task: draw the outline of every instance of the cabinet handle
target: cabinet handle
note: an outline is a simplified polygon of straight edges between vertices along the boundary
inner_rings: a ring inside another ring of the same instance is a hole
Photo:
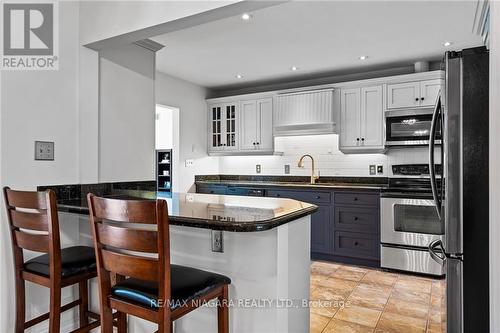
[[[255,143],[258,145],[261,143],[259,142]]]
[[[256,145],[255,141],[254,143],[253,141],[253,145]]]
[[[360,141],[360,138],[355,139],[358,141]]]
[[[355,196],[353,200],[355,201],[358,201],[358,198],[356,197]]]
[[[355,246],[358,246],[358,242],[356,240],[354,243]]]
[[[361,141],[365,141],[365,138],[361,138]]]
[[[422,102],[424,99],[424,97],[421,97]]]
[[[415,97],[415,101],[419,101],[419,100],[418,96],[416,99]]]
[[[321,198],[318,194],[316,197],[316,199],[320,199]]]
[[[358,219],[357,215],[355,218],[354,216],[354,221],[357,221]]]
[[[281,195],[280,194],[276,194],[276,197],[280,197]]]

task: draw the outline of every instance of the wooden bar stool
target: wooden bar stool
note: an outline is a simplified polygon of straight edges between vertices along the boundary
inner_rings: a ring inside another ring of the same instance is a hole
[[[225,276],[192,268],[170,264],[169,225],[166,200],[122,200],[101,198],[88,193],[88,204],[90,211],[90,220],[96,252],[97,265],[100,287],[102,333],[112,333],[112,309],[119,311],[118,327],[126,331],[126,315],[129,314],[158,324],[158,333],[172,332],[172,322],[212,299],[218,299],[218,333],[225,333],[229,332],[228,286],[232,281]],[[112,287],[111,273],[117,274],[117,283]],[[151,225],[140,228],[130,223]],[[156,229],[150,227],[156,224]]]
[[[79,316],[80,328],[72,332],[87,332],[100,325],[99,316],[88,310],[88,280],[97,276],[94,249],[90,247],[78,246],[61,249],[58,217],[55,192],[51,190],[44,192],[37,192],[15,191],[5,187],[4,194],[8,220],[10,225],[15,271],[16,303],[16,321],[15,332],[19,333],[49,318],[49,333],[56,333],[60,332],[60,313],[79,305]],[[25,280],[49,288],[50,288],[50,312],[25,322]],[[75,284],[79,284],[79,299],[69,303],[61,307],[61,288]],[[47,254],[45,254],[24,262],[23,249]],[[89,324],[89,318],[96,320]]]

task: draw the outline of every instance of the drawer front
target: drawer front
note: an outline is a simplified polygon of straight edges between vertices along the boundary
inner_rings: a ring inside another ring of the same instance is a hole
[[[214,194],[226,194],[226,186],[217,185],[209,186],[197,185],[196,187],[197,193]]]
[[[379,213],[378,209],[370,208],[361,208],[349,206],[335,206],[335,230],[344,231],[351,231],[377,234],[379,229]]]
[[[346,193],[340,193],[336,192],[335,195],[335,204],[363,205],[366,206],[379,206],[379,194],[353,193],[354,192]]]
[[[379,259],[380,243],[377,235],[369,234],[339,231],[335,231],[334,250],[335,255],[369,259]]]
[[[297,200],[309,203],[327,204],[331,202],[331,193],[327,192],[311,191],[295,191],[273,190],[267,190],[267,196],[272,197],[277,197],[288,198]]]

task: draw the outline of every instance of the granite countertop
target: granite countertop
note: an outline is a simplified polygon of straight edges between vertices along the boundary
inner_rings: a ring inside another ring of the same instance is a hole
[[[374,190],[381,190],[387,187],[387,178],[383,177],[322,177],[314,184],[309,183],[309,177],[297,176],[243,176],[220,175],[216,176],[196,176],[195,184],[239,186],[262,187],[287,187],[291,188],[295,187],[317,189],[326,189],[330,188],[335,189],[351,189]]]
[[[58,211],[87,215],[89,211],[86,199],[86,193],[91,192],[97,195],[112,198],[127,200],[146,200],[165,199],[168,204],[169,220],[171,225],[175,225],[238,232],[251,232],[268,230],[302,217],[312,214],[318,209],[316,205],[289,199],[285,199],[258,197],[245,197],[188,193],[173,193],[152,191],[149,186],[131,186],[123,186],[96,184],[90,184],[76,185],[40,186],[38,190],[54,189],[58,197]]]

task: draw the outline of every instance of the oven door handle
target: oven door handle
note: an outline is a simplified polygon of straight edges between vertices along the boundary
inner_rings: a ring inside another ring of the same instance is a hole
[[[436,176],[435,169],[435,160],[434,156],[435,140],[438,118],[440,114],[441,110],[441,99],[440,94],[432,117],[429,141],[429,172],[431,184],[432,193],[434,201],[439,219],[441,220],[441,208],[442,204],[441,199],[438,195]]]
[[[446,259],[445,251],[443,245],[442,240],[438,239],[433,241],[428,245],[428,250],[431,257],[431,258],[442,266],[444,266],[444,263]],[[435,251],[439,251],[439,253],[437,252]]]

